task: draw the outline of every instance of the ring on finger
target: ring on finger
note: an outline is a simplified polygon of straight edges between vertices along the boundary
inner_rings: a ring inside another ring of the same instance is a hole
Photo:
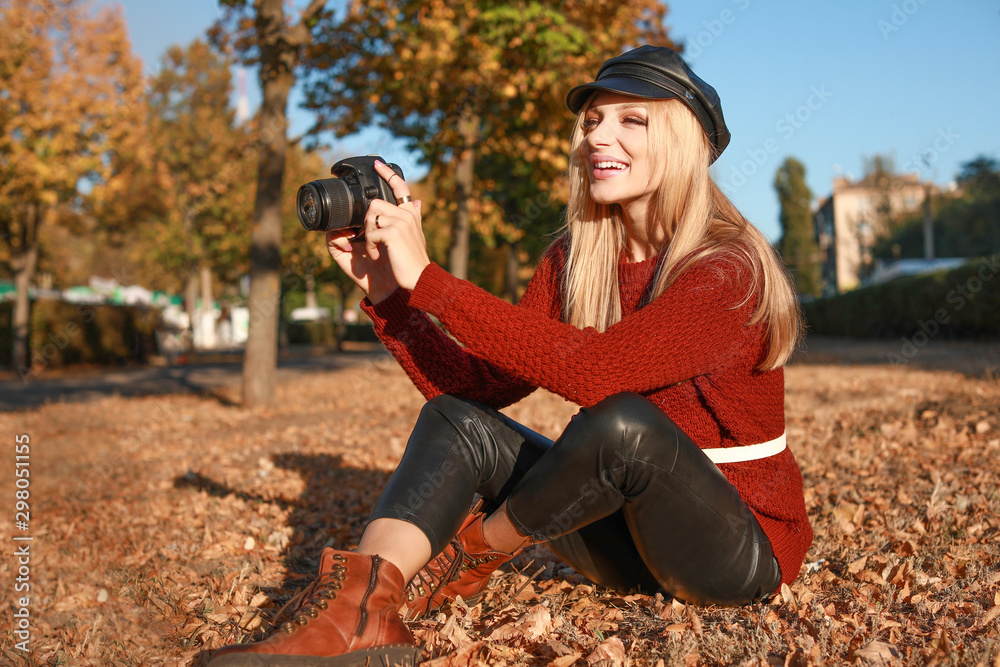
[[[378,215],[376,215],[374,222],[376,229],[380,229],[379,220],[380,214]]]
[[[398,198],[396,198],[396,202],[398,206],[399,205],[406,203],[414,201],[413,200],[412,196],[408,195]]]

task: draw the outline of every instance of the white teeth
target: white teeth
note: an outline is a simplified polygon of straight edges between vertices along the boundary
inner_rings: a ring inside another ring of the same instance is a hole
[[[621,170],[625,169],[626,165],[622,163],[609,161],[604,161],[595,163],[595,167],[599,169],[607,169],[611,168]]]

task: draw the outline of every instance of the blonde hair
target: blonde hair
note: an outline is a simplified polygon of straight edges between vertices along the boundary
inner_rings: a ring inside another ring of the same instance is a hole
[[[764,322],[768,349],[758,368],[769,371],[785,365],[793,353],[802,335],[802,317],[789,274],[762,233],[745,218],[711,179],[708,170],[712,146],[693,113],[677,100],[645,100],[648,113],[648,137],[651,173],[660,175],[647,223],[656,230],[649,238],[664,238],[659,265],[647,303],[663,293],[682,272],[708,257],[723,257],[747,268],[751,277],[750,289],[738,307],[757,296],[757,306],[747,325]],[[584,141],[583,120],[593,98],[582,108],[573,130],[569,177],[570,187],[566,225],[561,239],[568,242],[563,280],[565,292],[564,320],[578,327],[593,327],[602,332],[622,318],[618,287],[618,263],[627,241],[620,205],[599,204],[591,198],[588,167],[580,149]]]

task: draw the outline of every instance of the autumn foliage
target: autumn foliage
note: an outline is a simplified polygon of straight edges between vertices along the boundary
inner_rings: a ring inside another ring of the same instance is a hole
[[[435,196],[425,207],[425,220],[446,230],[450,250],[442,261],[455,276],[489,279],[488,271],[478,271],[468,263],[473,239],[488,247],[519,244],[525,258],[536,258],[557,226],[567,194],[564,180],[573,116],[564,105],[569,86],[591,80],[602,62],[633,45],[650,42],[672,47],[663,24],[667,6],[653,0],[613,3],[600,0],[562,0],[555,2],[380,0],[349,3],[345,19],[307,49],[306,106],[316,112],[317,126],[345,134],[369,126],[379,126],[407,140],[420,162],[429,168]],[[521,254],[509,248],[512,257],[509,280],[516,287]]]
[[[80,216],[85,202],[98,209],[116,197],[127,184],[132,167],[124,167],[115,155],[131,155],[139,163],[144,156],[134,130],[142,125],[142,80],[139,60],[133,56],[120,10],[113,8],[94,9],[77,0],[1,0],[0,19],[4,35],[0,43],[0,258],[8,264],[17,289],[17,300],[13,316],[14,344],[12,359],[15,368],[28,368],[28,290],[41,260],[47,232],[56,225],[85,224]],[[81,180],[91,183],[87,195],[78,188]]]

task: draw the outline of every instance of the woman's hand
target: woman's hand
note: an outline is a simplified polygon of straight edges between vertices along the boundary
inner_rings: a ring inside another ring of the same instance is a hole
[[[390,295],[397,287],[388,259],[384,257],[377,261],[370,257],[362,243],[352,242],[352,233],[343,231],[328,231],[326,236],[329,253],[340,268],[361,288],[372,303],[378,303]]]
[[[392,189],[398,205],[379,199],[372,201],[365,217],[365,248],[369,257],[377,263],[387,257],[396,284],[406,289],[414,288],[423,270],[430,262],[426,249],[426,242],[422,229],[420,207],[421,202],[411,200],[409,188],[405,181],[383,163],[376,161],[375,168],[381,177],[386,180]]]
[[[373,304],[387,298],[399,285],[411,290],[429,261],[421,225],[420,201],[410,201],[397,205],[377,198],[371,204],[365,218],[365,244],[354,243],[349,233],[339,232],[327,232],[328,250],[336,263],[365,293]],[[403,179],[381,162],[375,162],[375,169],[389,184],[397,201],[410,196],[409,188]]]

